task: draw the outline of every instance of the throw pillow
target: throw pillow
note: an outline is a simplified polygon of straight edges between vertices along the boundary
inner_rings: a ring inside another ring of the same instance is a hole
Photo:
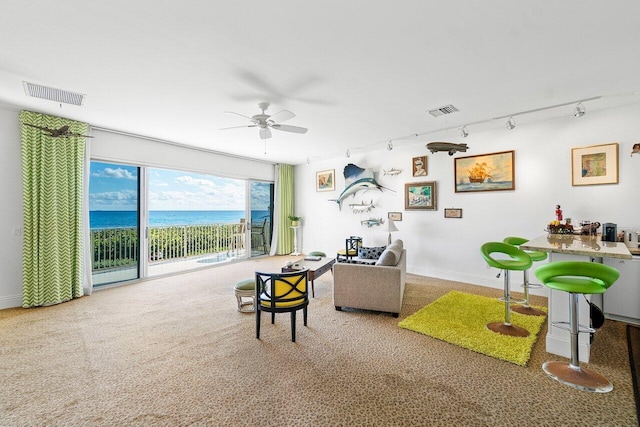
[[[379,247],[358,247],[358,258],[365,259],[378,259],[387,247],[383,246]]]

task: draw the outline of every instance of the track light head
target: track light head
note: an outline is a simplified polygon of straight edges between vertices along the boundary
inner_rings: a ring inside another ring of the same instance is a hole
[[[387,146],[387,150],[389,151],[393,150],[393,145],[391,140],[390,139]]]
[[[511,130],[515,128],[516,127],[516,123],[514,118],[511,116],[506,123],[506,125],[507,129]]]
[[[346,153],[346,157],[349,158],[351,157],[351,154],[349,149],[347,149]]]
[[[584,106],[582,103],[578,103],[575,108],[574,112],[574,116],[577,117],[581,117],[585,115],[586,111]]]
[[[460,131],[462,137],[465,138],[469,135],[469,133],[467,129],[467,127],[466,125],[462,127]]]

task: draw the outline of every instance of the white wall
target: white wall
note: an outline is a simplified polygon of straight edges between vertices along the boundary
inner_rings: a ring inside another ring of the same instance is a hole
[[[505,128],[477,133],[470,129],[470,135],[464,140],[470,147],[469,151],[451,157],[445,152],[430,154],[423,143],[408,145],[396,140],[392,152],[385,150],[303,165],[296,167],[296,213],[304,218],[299,248],[304,251],[321,250],[331,255],[344,245],[344,239],[350,235],[362,235],[366,246],[386,244],[387,234],[377,227],[369,228],[360,225],[361,220],[371,217],[386,219],[388,211],[402,211],[403,218],[393,236],[404,240],[408,258],[408,273],[448,279],[498,288],[502,288],[502,278],[496,279],[496,270],[488,269],[479,252],[480,245],[488,241],[501,241],[504,237],[516,235],[531,239],[543,234],[547,223],[555,218],[555,205],[561,204],[565,217],[571,217],[576,225],[581,220],[618,223],[618,230],[622,226],[640,226],[640,155],[630,156],[632,145],[640,141],[640,104],[590,113],[580,118],[569,117],[519,126],[510,131]],[[498,152],[515,149],[516,190],[510,191],[454,193],[454,157]],[[608,143],[620,142],[619,163],[619,184],[590,186],[571,186],[571,148]],[[344,188],[343,169],[348,162],[377,171],[379,183],[396,191],[371,191],[346,199],[341,212],[336,204],[327,200],[338,196]],[[436,181],[438,186],[438,211],[404,211],[404,183],[417,181]],[[315,172],[327,169],[336,169],[336,192],[315,192]],[[420,179],[411,177],[411,158],[428,154],[428,176]],[[353,214],[347,204],[372,200],[377,208],[360,216]],[[444,207],[463,208],[463,219],[444,219]],[[394,167],[404,169],[399,176],[384,176],[382,170]],[[455,134],[454,142],[462,142],[462,138]]]
[[[0,284],[0,308],[14,307],[22,305],[22,228],[23,224],[22,207],[22,180],[20,135],[18,123],[18,112],[0,109],[0,156],[2,163],[0,170],[0,180],[3,184],[0,188],[0,239]]]

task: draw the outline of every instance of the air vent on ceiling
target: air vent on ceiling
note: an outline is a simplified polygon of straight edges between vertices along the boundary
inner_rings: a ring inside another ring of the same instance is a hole
[[[456,107],[450,104],[429,111],[429,115],[430,114],[434,117],[439,117],[443,115],[454,113],[459,111]]]
[[[86,95],[58,89],[35,84],[24,81],[23,83],[26,95],[29,96],[40,98],[53,101],[60,103],[64,103],[81,106]]]

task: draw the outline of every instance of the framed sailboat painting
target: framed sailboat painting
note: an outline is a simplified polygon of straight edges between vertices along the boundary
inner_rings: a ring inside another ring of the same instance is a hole
[[[497,191],[506,190],[515,190],[515,161],[514,150],[508,151],[454,158],[455,182],[455,192]]]

